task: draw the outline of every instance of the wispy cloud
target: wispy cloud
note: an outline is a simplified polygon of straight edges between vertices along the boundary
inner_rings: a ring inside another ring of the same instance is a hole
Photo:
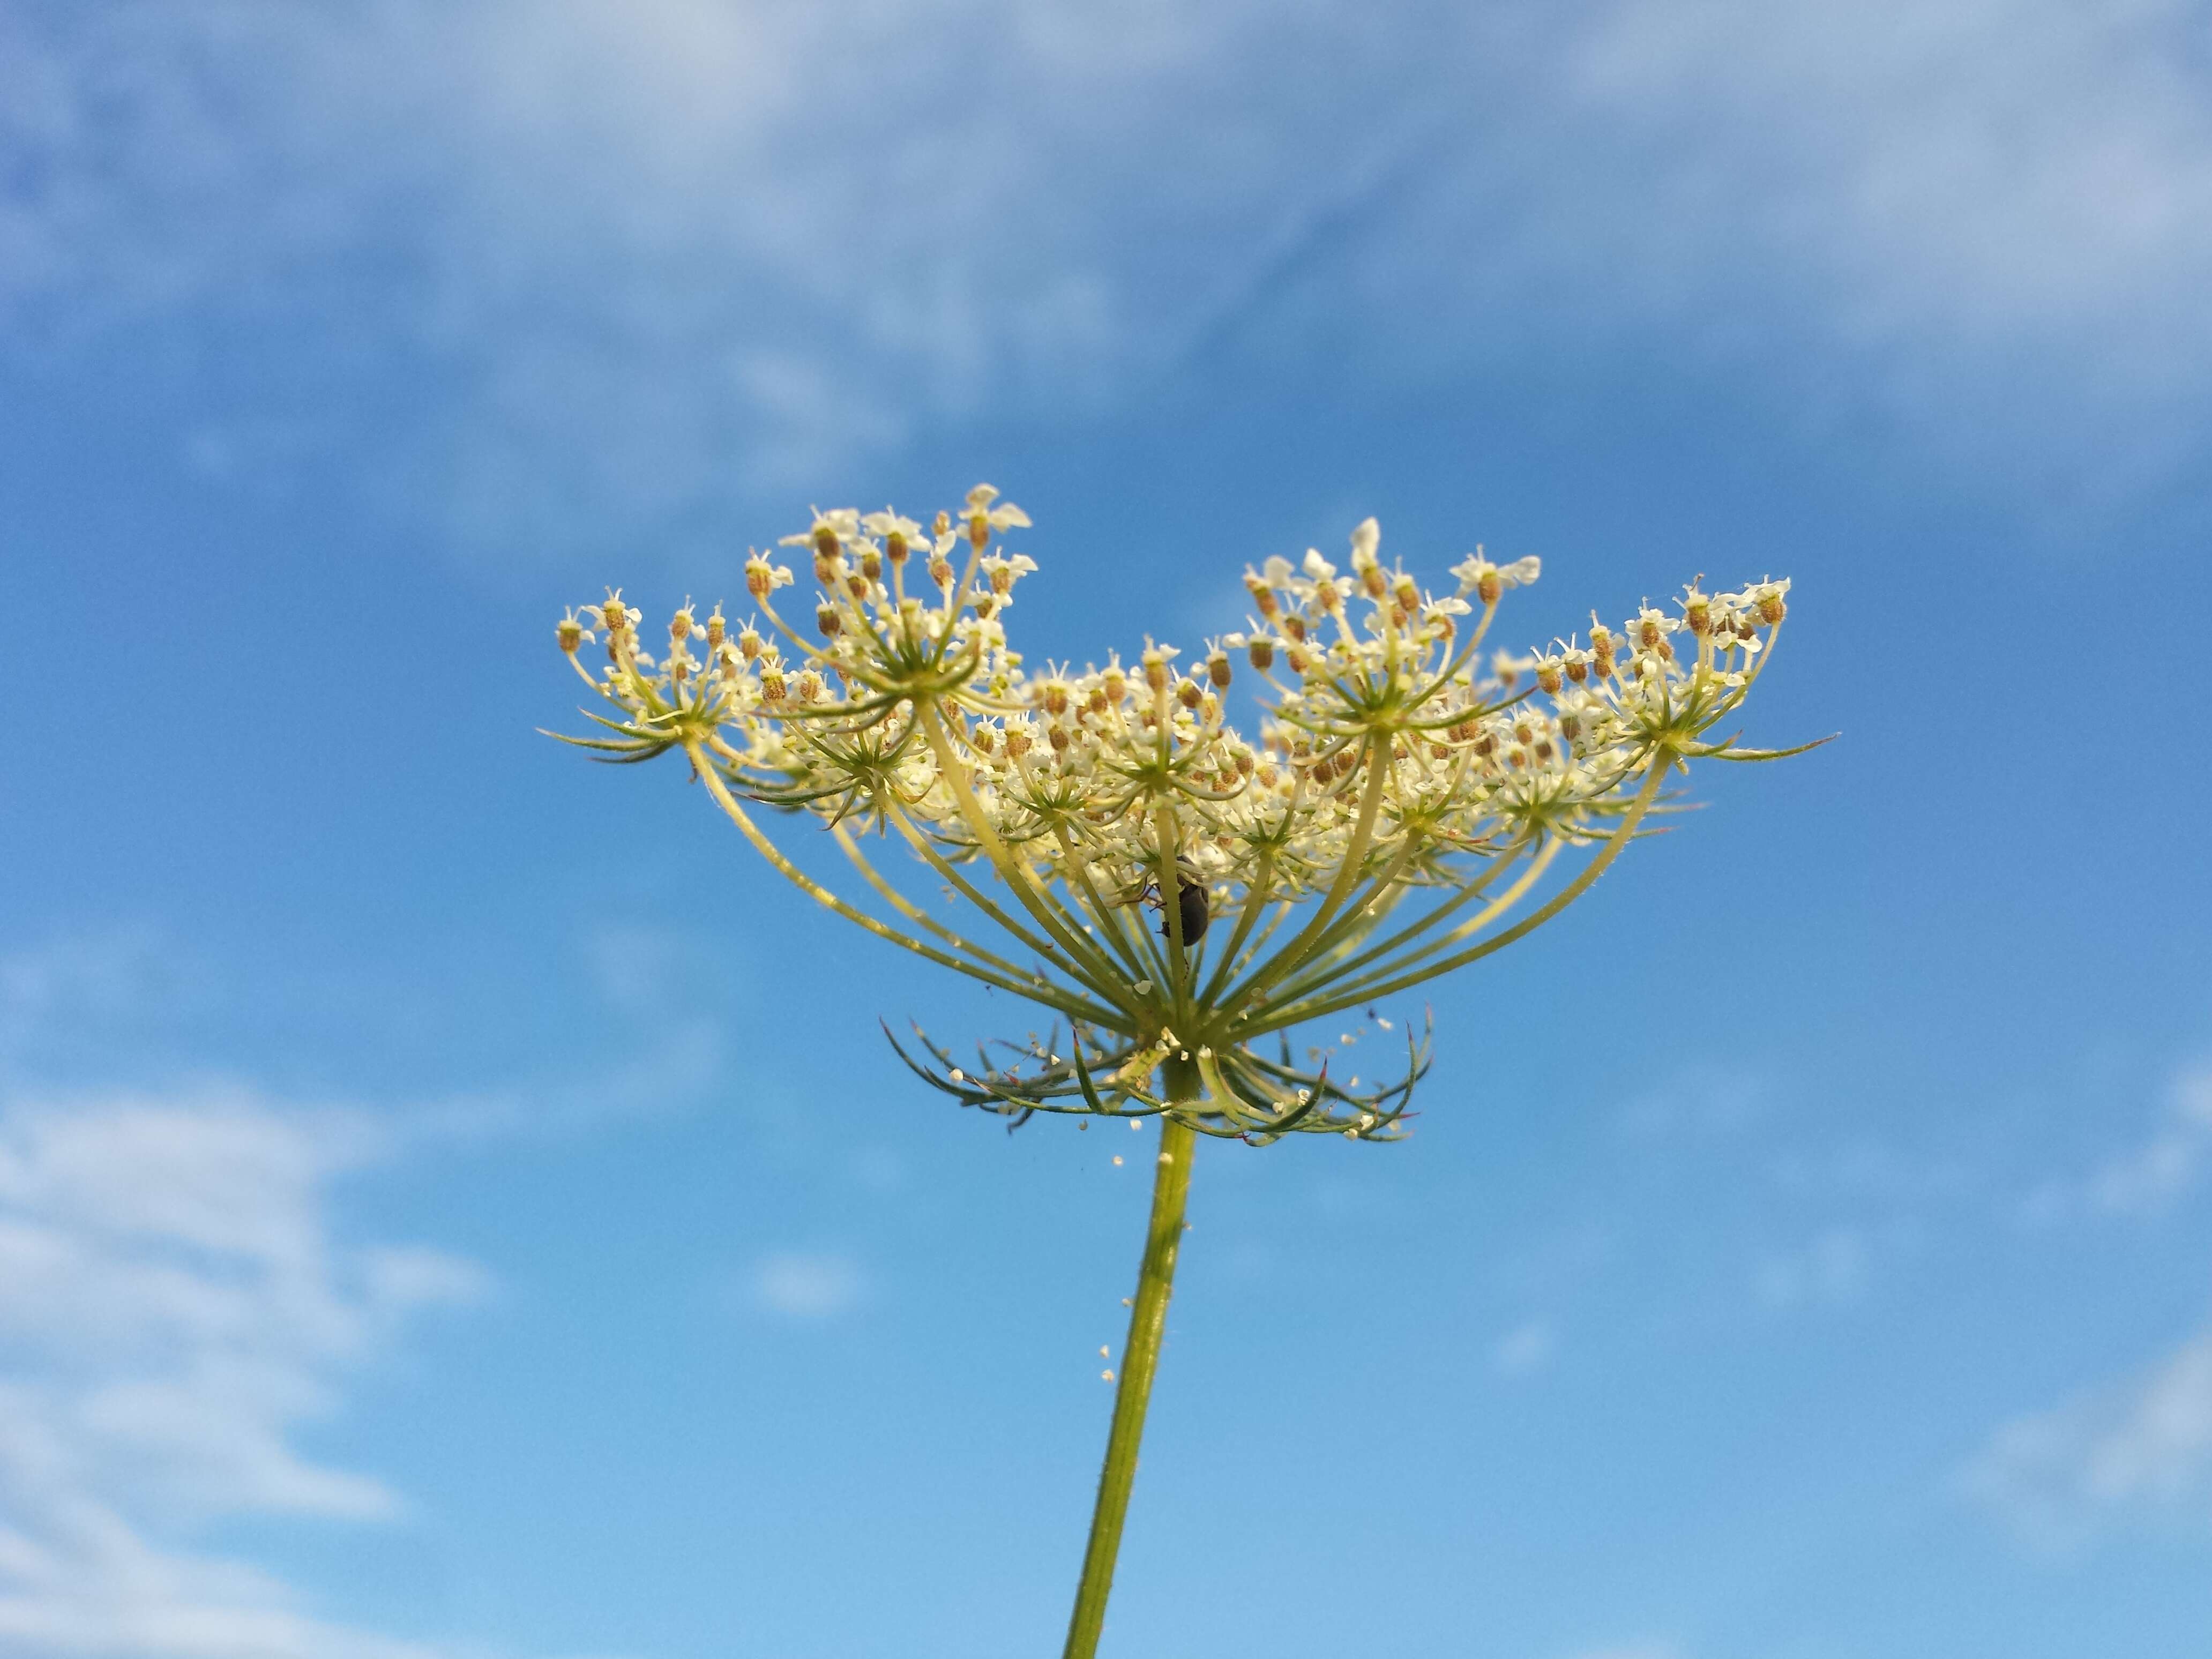
[[[826,1319],[847,1311],[859,1302],[866,1291],[866,1277],[857,1263],[846,1255],[832,1252],[781,1251],[766,1255],[754,1266],[744,1279],[745,1299],[755,1307],[779,1316],[805,1320]]]
[[[2103,1157],[2086,1176],[2072,1175],[2044,1181],[2029,1194],[2021,1208],[2026,1219],[2033,1224],[2047,1224],[2089,1214],[2154,1217],[2171,1210],[2199,1185],[2212,1167],[2212,1066],[2200,1063],[2179,1068],[2170,1079],[2156,1121],[2137,1140]]]
[[[2166,1515],[2186,1515],[2201,1524],[2212,1517],[2212,1328],[2208,1327],[2138,1375],[2051,1410],[2024,1416],[2002,1426],[1965,1474],[1966,1487],[2039,1547],[2078,1547],[2103,1525]]]
[[[480,1296],[485,1280],[472,1264],[421,1248],[343,1243],[331,1235],[328,1183],[376,1153],[378,1137],[358,1119],[284,1111],[246,1096],[8,1101],[0,1114],[0,1646],[30,1659],[64,1655],[140,1659],[429,1659],[431,1650],[318,1621],[287,1585],[245,1563],[194,1552],[194,1530],[228,1516],[280,1515],[370,1522],[398,1513],[402,1499],[373,1475],[315,1462],[297,1450],[295,1431],[342,1409],[347,1378],[386,1355],[417,1311]]]
[[[0,23],[0,309],[18,349],[43,349],[134,318],[252,311],[318,316],[352,357],[419,356],[459,377],[436,431],[414,431],[401,464],[461,522],[518,542],[600,532],[610,520],[679,522],[750,489],[825,484],[927,425],[975,413],[1111,411],[1235,349],[1272,361],[1321,350],[1385,378],[1456,371],[1489,354],[1631,331],[1696,353],[1822,362],[1835,395],[1882,403],[1948,441],[2052,459],[2084,486],[2121,490],[2191,452],[2212,412],[2212,100],[2180,0],[2086,9],[2051,0],[1767,8],[1734,0],[1633,0],[1582,8],[1400,6],[1382,29],[1364,7],[993,3],[710,5],[696,0],[428,9],[392,0],[333,11],[185,3],[15,8]]]
[[[1502,1376],[1512,1377],[1524,1376],[1540,1370],[1551,1362],[1558,1346],[1558,1330],[1553,1321],[1539,1318],[1526,1322],[1504,1333],[1493,1343],[1491,1352],[1493,1369]]]

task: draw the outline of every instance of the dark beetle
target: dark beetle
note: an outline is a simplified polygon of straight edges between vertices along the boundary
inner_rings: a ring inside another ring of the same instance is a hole
[[[1208,889],[1203,881],[1192,878],[1179,870],[1177,909],[1182,943],[1186,946],[1193,945],[1203,938],[1210,920]],[[1164,915],[1162,923],[1162,936],[1172,939],[1173,933]]]
[[[1177,859],[1177,916],[1184,947],[1194,945],[1203,938],[1210,921],[1209,891],[1206,884],[1188,859]],[[1157,882],[1148,882],[1139,890],[1138,898],[1164,911]],[[1163,913],[1160,936],[1172,941],[1175,931]]]

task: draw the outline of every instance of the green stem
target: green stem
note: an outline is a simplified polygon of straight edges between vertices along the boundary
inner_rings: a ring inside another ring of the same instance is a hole
[[[1080,1578],[1063,1659],[1092,1659],[1097,1651],[1139,1456],[1140,1439],[1159,1355],[1184,1221],[1195,1132],[1172,1116],[1167,1116],[1157,1170],[1147,1237],[1120,1371],[1112,1423]]]

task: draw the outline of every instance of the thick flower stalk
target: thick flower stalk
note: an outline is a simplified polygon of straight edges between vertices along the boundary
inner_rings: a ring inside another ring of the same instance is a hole
[[[1498,951],[1568,907],[1669,804],[1670,784],[1697,762],[1776,759],[1723,734],[1765,667],[1786,613],[1786,580],[1701,592],[1525,654],[1483,651],[1503,596],[1537,578],[1537,562],[1467,557],[1441,594],[1381,558],[1375,520],[1358,526],[1344,571],[1316,551],[1246,571],[1251,624],[1193,657],[1149,641],[1131,663],[1031,668],[1009,646],[1005,618],[1032,562],[1000,539],[1030,520],[986,485],[927,526],[895,514],[831,510],[784,542],[811,562],[812,613],[777,600],[794,573],[758,552],[744,566],[753,616],[742,625],[684,605],[650,646],[619,593],[562,621],[559,643],[599,702],[600,737],[570,739],[620,762],[681,751],[721,810],[784,877],[878,939],[1050,1010],[1050,1031],[982,1048],[970,1067],[919,1032],[898,1053],[920,1076],[963,1103],[1023,1121],[1036,1112],[1165,1120],[1159,1186],[1070,1655],[1095,1648],[1166,1301],[1194,1135],[1266,1144],[1293,1132],[1394,1139],[1431,1054],[1428,1029],[1407,1026],[1403,1072],[1363,1085],[1335,1048],[1295,1049],[1295,1030],[1371,1005]],[[840,895],[800,868],[756,821],[757,806],[811,812],[825,825],[860,885]],[[1258,738],[1240,736],[1227,707],[1241,659],[1259,684]],[[920,872],[963,908],[943,916],[901,880]],[[903,868],[881,868],[865,841],[904,843]],[[596,673],[580,653],[604,644]]]

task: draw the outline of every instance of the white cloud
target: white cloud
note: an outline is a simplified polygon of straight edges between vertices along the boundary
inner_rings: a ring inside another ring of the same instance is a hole
[[[2212,1159],[2212,1067],[2198,1066],[2177,1075],[2169,1090],[2165,1121],[2144,1144],[2106,1163],[2091,1179],[2088,1193],[2094,1206],[2106,1211],[2136,1213],[2154,1212],[2168,1207],[2197,1184],[2208,1161]]]
[[[2027,1197],[2021,1212],[2030,1224],[2045,1224],[2090,1212],[2152,1218],[2170,1211],[2199,1185],[2212,1163],[2212,1066],[2199,1064],[2178,1070],[2168,1084],[2160,1120],[2141,1140],[2103,1158],[2086,1176],[2074,1176],[2045,1181]]]
[[[811,1320],[830,1318],[853,1307],[866,1291],[866,1280],[858,1265],[847,1257],[837,1254],[788,1251],[769,1254],[754,1267],[747,1280],[750,1298],[757,1306],[780,1316]]]
[[[1533,1373],[1548,1364],[1555,1352],[1559,1337],[1555,1326],[1548,1320],[1536,1319],[1524,1322],[1502,1335],[1492,1346],[1492,1358],[1494,1369],[1502,1376],[1518,1376]]]
[[[2104,1523],[2160,1514],[2187,1514],[2201,1522],[2212,1516],[2212,1328],[2208,1327],[2137,1376],[2050,1411],[2024,1416],[2002,1426],[1966,1472],[1966,1486],[2036,1545],[2062,1548],[2079,1544]]]
[[[430,1659],[431,1650],[319,1622],[288,1586],[246,1564],[193,1553],[194,1528],[220,1517],[259,1514],[372,1520],[397,1513],[401,1500],[375,1477],[313,1462],[292,1443],[295,1429],[340,1410],[347,1376],[382,1356],[418,1310],[477,1297],[484,1281],[472,1265],[424,1249],[347,1245],[331,1236],[327,1183],[374,1152],[377,1138],[357,1119],[282,1111],[247,1097],[11,1102],[0,1109],[0,1649],[38,1659]]]
[[[556,540],[615,519],[678,520],[748,489],[823,484],[927,425],[983,410],[1059,417],[1139,400],[1230,342],[1291,356],[1317,349],[1383,376],[1458,372],[1486,353],[1631,329],[1685,349],[1826,364],[1820,382],[1890,405],[1951,442],[2025,447],[2115,489],[2197,444],[2212,407],[2212,101],[2181,0],[2083,9],[2053,0],[1885,0],[1778,9],[1738,0],[1622,0],[1593,8],[1397,6],[1385,26],[1350,3],[1054,6],[1031,0],[714,4],[692,0],[247,9],[166,0],[0,17],[0,149],[18,182],[0,201],[0,308],[17,340],[55,341],[177,307],[316,312],[371,349],[425,351],[462,370],[468,390],[441,429],[413,434],[414,478],[487,533]]]

